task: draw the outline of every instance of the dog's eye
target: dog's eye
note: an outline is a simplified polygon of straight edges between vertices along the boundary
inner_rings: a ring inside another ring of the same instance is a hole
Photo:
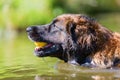
[[[57,27],[56,24],[53,24],[54,27]]]
[[[49,28],[49,32],[56,32],[57,30],[57,26],[54,24],[52,24]]]
[[[52,24],[50,30],[50,32],[54,32],[52,33],[58,32],[63,30],[56,25],[57,24]]]
[[[62,28],[58,27],[55,23],[54,26],[56,29],[57,27],[57,29],[62,31]]]

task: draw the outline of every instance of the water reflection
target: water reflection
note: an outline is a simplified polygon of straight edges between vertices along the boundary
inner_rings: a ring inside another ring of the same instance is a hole
[[[55,58],[37,58],[37,57],[33,55],[34,44],[30,41],[28,39],[26,34],[21,34],[23,35],[16,35],[18,36],[11,39],[1,39],[0,42],[0,80],[120,80],[120,70],[118,69],[93,69],[77,66],[68,64],[61,61]]]
[[[43,75],[45,76],[40,76],[36,75],[34,80],[120,80],[119,78],[115,78],[110,76],[108,77],[96,75],[89,77],[85,76],[87,77],[83,76],[78,76],[74,77],[62,75],[56,76],[47,76]]]

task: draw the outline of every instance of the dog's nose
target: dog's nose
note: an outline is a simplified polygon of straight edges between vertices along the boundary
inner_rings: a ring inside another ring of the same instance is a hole
[[[37,30],[37,27],[33,26],[29,27],[25,30],[28,32],[35,31]]]
[[[32,29],[33,28],[29,27],[25,30],[28,32],[32,31]]]

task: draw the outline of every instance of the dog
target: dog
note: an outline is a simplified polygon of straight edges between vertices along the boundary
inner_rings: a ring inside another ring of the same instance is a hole
[[[120,34],[115,32],[113,32],[104,27],[100,24],[94,19],[86,15],[80,14],[62,14],[64,15],[57,16],[51,23],[44,25],[37,25],[31,26],[26,29],[28,36],[33,42],[45,42],[48,44],[44,47],[35,49],[35,55],[39,57],[45,57],[49,56],[52,57],[56,57],[69,63],[79,65],[89,64],[95,67],[104,68],[119,67],[120,65]]]

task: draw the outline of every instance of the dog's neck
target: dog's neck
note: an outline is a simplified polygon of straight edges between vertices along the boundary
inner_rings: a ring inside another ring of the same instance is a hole
[[[97,36],[96,34],[95,38],[93,37],[95,36],[91,36],[95,39],[92,39],[90,39],[94,41],[90,41],[90,44],[86,43],[88,42],[82,43],[78,43],[80,44],[74,42],[78,42],[71,39],[73,38],[70,37],[69,36],[67,41],[66,39],[67,45],[63,45],[62,48],[63,46],[63,52],[61,57],[59,58],[65,61],[66,62],[76,62],[80,64],[83,64],[87,62],[85,61],[90,62],[90,58],[88,61],[87,57],[88,59],[88,56],[93,55],[99,51],[100,50],[105,49],[103,48],[107,45],[106,44],[110,39],[110,38],[114,37],[112,36],[112,32],[108,32],[107,30],[105,31],[103,32],[105,33],[100,33],[103,35],[99,35]],[[96,38],[99,36],[100,38]]]
[[[112,36],[105,38],[106,39],[100,42],[102,43],[94,43],[90,46],[89,47],[87,46],[81,48],[80,46],[78,50],[78,51],[75,52],[79,52],[75,54],[76,61],[80,64],[83,64],[87,62],[90,63],[91,62],[91,58],[90,60],[89,56],[94,55],[96,54],[94,53],[96,53],[101,50],[101,51],[104,50],[105,46],[109,43],[111,42],[109,41],[111,37]]]

